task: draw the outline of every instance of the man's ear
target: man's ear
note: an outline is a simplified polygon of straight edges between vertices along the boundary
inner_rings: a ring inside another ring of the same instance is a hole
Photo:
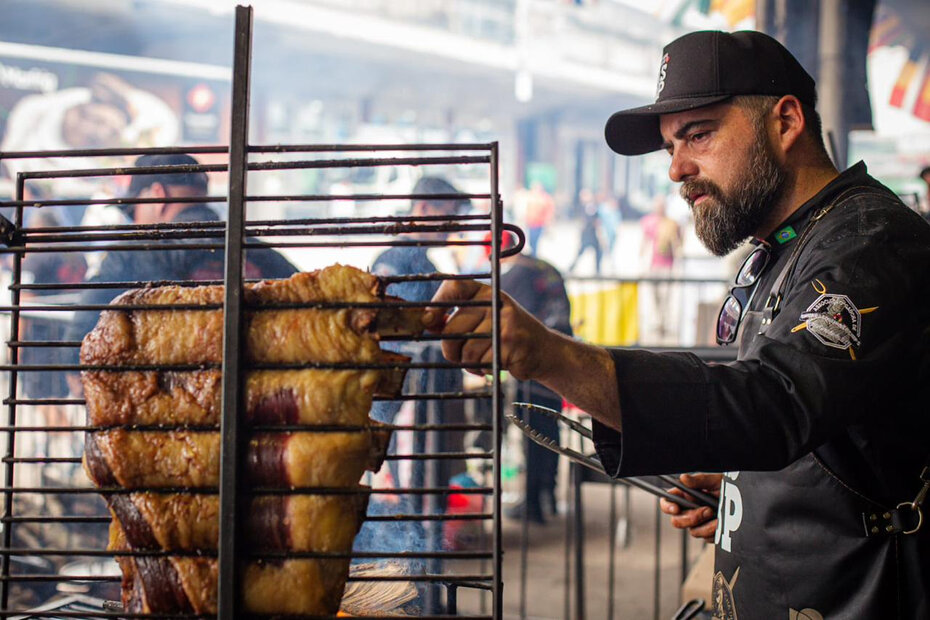
[[[772,112],[775,123],[775,140],[780,146],[782,152],[787,153],[793,149],[804,132],[806,127],[806,122],[800,101],[794,95],[784,95],[774,106]]]

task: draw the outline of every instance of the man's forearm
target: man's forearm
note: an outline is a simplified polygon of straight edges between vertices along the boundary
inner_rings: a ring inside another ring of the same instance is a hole
[[[580,342],[550,329],[549,341],[543,351],[544,360],[537,380],[562,396],[574,405],[585,411],[600,422],[616,430],[621,431],[621,421],[618,388],[613,358],[604,348]]]

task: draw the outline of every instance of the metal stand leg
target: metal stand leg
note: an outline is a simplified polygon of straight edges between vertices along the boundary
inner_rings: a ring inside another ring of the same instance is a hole
[[[584,520],[582,496],[582,490],[583,472],[580,466],[572,464],[572,474],[574,481],[574,539],[575,561],[575,620],[585,620],[585,583],[584,560]]]
[[[690,535],[689,535],[688,531],[683,529],[681,532],[681,580],[682,585],[687,578],[689,571],[689,550],[688,548]],[[679,604],[684,602],[679,597]]]
[[[614,589],[615,581],[617,534],[616,524],[617,520],[616,516],[617,510],[617,483],[611,479],[610,488],[609,515],[609,522],[608,533],[609,531],[608,587],[607,616],[608,620],[612,620],[614,615],[614,604],[615,594]]]
[[[526,608],[527,595],[528,573],[529,522],[528,519],[528,511],[526,508],[526,487],[524,484],[524,509],[521,518],[520,551],[520,574],[519,615],[521,620],[526,618],[527,611]]]
[[[574,466],[569,463],[569,470],[566,478],[565,491],[565,505],[570,514],[566,515],[564,526],[564,538],[563,545],[565,550],[563,571],[564,575],[563,618],[571,618],[571,603],[572,561],[570,552],[573,547],[572,543],[573,539],[575,509],[572,500],[574,492],[575,483],[574,472]]]
[[[654,553],[655,559],[654,582],[654,603],[653,616],[654,620],[659,620],[660,602],[661,574],[661,536],[662,514],[659,505],[659,500],[655,499],[655,544]]]
[[[630,547],[632,540],[632,498],[630,486],[623,486],[624,500],[624,508],[623,515],[616,525],[617,531],[617,540],[625,549]]]

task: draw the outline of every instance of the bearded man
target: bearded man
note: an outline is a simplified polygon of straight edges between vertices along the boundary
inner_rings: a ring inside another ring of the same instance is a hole
[[[707,364],[690,354],[600,348],[575,341],[542,326],[505,296],[501,310],[501,361],[515,377],[539,381],[590,413],[595,418],[595,445],[606,471],[618,477],[693,471],[728,473],[684,478],[691,485],[721,489],[717,520],[707,508],[676,514],[676,524],[704,537],[714,532],[716,564],[712,598],[715,618],[930,618],[930,526],[922,525],[920,491],[930,486],[930,415],[930,226],[870,176],[861,162],[840,174],[827,156],[821,136],[814,80],[776,40],[757,32],[695,32],[675,40],[664,49],[656,103],[612,115],[605,128],[608,145],[622,155],[637,155],[664,148],[671,157],[669,174],[693,209],[697,234],[712,252],[723,256],[751,237],[755,246],[739,272],[719,315],[716,337],[721,344],[739,342],[738,362]],[[448,317],[432,309],[426,321],[444,334],[491,331],[490,309],[464,305]],[[477,367],[492,361],[489,339],[443,341],[447,359]],[[491,290],[469,281],[445,281],[435,301],[490,300]]]

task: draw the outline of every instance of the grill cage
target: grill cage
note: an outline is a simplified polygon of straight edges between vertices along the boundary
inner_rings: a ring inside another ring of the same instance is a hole
[[[79,478],[81,457],[72,451],[82,433],[113,428],[166,432],[171,430],[218,431],[219,426],[94,426],[77,422],[72,414],[67,423],[45,425],[28,423],[39,407],[82,407],[83,398],[26,394],[21,379],[34,374],[60,375],[85,370],[199,370],[223,365],[149,365],[121,366],[55,362],[57,357],[71,357],[81,341],[34,337],[32,323],[67,321],[67,314],[108,309],[108,304],[50,303],[38,295],[59,294],[74,295],[91,288],[120,290],[153,285],[149,280],[90,283],[24,282],[23,265],[25,257],[41,253],[81,253],[93,251],[127,251],[226,250],[226,243],[190,241],[224,237],[225,223],[206,223],[28,228],[28,210],[55,206],[70,207],[87,202],[67,199],[21,200],[30,179],[66,178],[73,172],[82,177],[150,173],[151,169],[106,168],[21,173],[17,181],[17,200],[4,204],[15,209],[14,219],[4,230],[6,245],[0,253],[12,257],[10,303],[0,307],[9,318],[8,362],[0,368],[9,374],[6,424],[0,427],[6,438],[3,528],[3,617],[12,617],[28,611],[14,606],[10,594],[15,584],[31,584],[76,585],[119,581],[114,575],[43,573],[29,574],[17,569],[15,559],[81,559],[123,556],[211,556],[210,552],[108,551],[74,540],[71,545],[39,548],[23,544],[17,528],[59,526],[69,531],[81,526],[104,528],[110,519],[104,515],[42,514],[33,511],[51,499],[76,503],[74,498],[98,500],[101,496],[143,490],[161,493],[221,493],[218,488],[127,489],[76,484],[73,477],[54,487],[46,473],[68,468]],[[431,246],[488,246],[486,240],[410,241],[403,235],[426,232],[490,235],[494,219],[501,220],[500,201],[495,199],[486,213],[445,217],[404,216],[246,221],[245,234],[263,241],[242,243],[244,248],[309,248]],[[450,561],[479,560],[484,567],[470,574],[428,573],[389,577],[349,577],[374,581],[404,580],[492,590],[496,576],[486,568],[499,552],[499,538],[478,551],[362,552],[350,553],[247,551],[244,556],[263,559],[336,557],[433,560],[433,568]],[[370,488],[370,494],[401,494],[436,499],[455,493],[493,498],[499,491],[499,482],[469,490],[440,485],[409,488]],[[246,370],[317,368],[403,368],[412,371],[462,368],[444,361],[391,364],[251,364]],[[472,514],[419,513],[368,517],[367,522],[417,521],[436,524],[451,521],[494,521],[494,509]],[[364,147],[369,152],[408,150],[484,150],[488,155],[468,158],[468,164],[491,165],[496,144],[482,145],[397,145]],[[419,433],[496,432],[496,424],[388,424],[391,430]],[[492,452],[431,452],[388,455],[387,461],[494,460]],[[296,308],[336,309],[350,307],[425,307],[429,302],[391,303],[360,304],[334,303],[241,306],[249,312]],[[476,392],[404,394],[400,400],[436,402],[493,398],[497,382],[488,389]],[[70,448],[39,456],[22,455],[23,435],[47,440],[64,435]],[[249,432],[266,432],[359,430],[357,426],[253,425]],[[384,278],[387,283],[492,277],[491,271],[458,275],[420,274]],[[253,488],[246,494],[358,493],[354,490],[312,487],[289,489]],[[134,156],[152,153],[153,149],[129,149],[117,152],[81,151],[54,154],[59,157]],[[299,170],[311,165],[306,161],[248,163],[249,170]],[[224,308],[220,305],[172,305],[127,305],[123,309],[203,310]],[[355,200],[408,200],[428,197],[415,194],[381,196],[366,194],[339,198]],[[454,157],[406,157],[401,165],[447,164]],[[156,285],[198,286],[224,283],[218,280],[161,280]],[[128,613],[101,610],[99,614],[78,611],[79,617],[136,617]],[[387,339],[431,343],[441,339],[435,334]],[[460,194],[440,197],[492,201],[491,194]],[[281,147],[250,147],[251,154],[279,153]],[[211,172],[226,171],[226,166],[205,163],[196,169]],[[223,202],[224,196],[203,196],[185,202]],[[5,157],[50,157],[46,153],[5,153]],[[111,199],[106,204],[142,204],[155,201]],[[308,151],[338,152],[339,146],[313,146]],[[397,165],[391,160],[375,156],[371,165]],[[158,172],[184,172],[179,166],[162,166]],[[183,148],[167,152],[202,153],[201,148]],[[521,239],[513,254],[522,247],[522,232],[502,224]],[[262,202],[265,196],[247,196],[246,202]],[[459,338],[490,338],[492,334],[473,334]],[[338,167],[343,160],[329,159],[325,166]],[[302,236],[312,241],[276,241]],[[42,481],[32,486],[22,483],[23,478]],[[332,196],[314,195],[313,200],[332,199]],[[455,305],[489,305],[479,301]]]
[[[227,376],[236,365],[228,348],[221,364],[133,366],[83,365],[73,360],[81,341],[63,338],[61,328],[75,313],[102,311],[108,304],[78,304],[73,297],[92,289],[122,290],[154,285],[196,286],[229,283],[229,271],[222,280],[133,280],[89,283],[29,282],[24,276],[24,261],[41,254],[70,255],[97,252],[205,250],[235,257],[252,248],[301,249],[336,255],[346,249],[413,246],[444,247],[490,247],[490,269],[461,275],[417,274],[384,278],[388,284],[468,278],[491,279],[494,301],[450,304],[446,307],[476,305],[497,307],[499,257],[518,252],[523,246],[523,232],[504,223],[497,188],[497,143],[481,144],[327,145],[245,146],[237,163],[235,148],[209,147],[142,149],[108,149],[2,154],[3,159],[96,158],[119,162],[91,169],[62,169],[19,172],[16,181],[16,200],[0,204],[13,210],[13,219],[0,222],[0,256],[10,262],[9,302],[0,307],[6,317],[8,361],[0,367],[7,375],[6,418],[0,430],[5,435],[0,594],[0,617],[32,617],[29,610],[56,593],[89,591],[110,599],[119,576],[96,573],[101,565],[91,560],[127,556],[210,556],[210,552],[105,551],[106,527],[109,522],[102,496],[144,490],[94,487],[82,478],[80,448],[83,433],[117,427],[95,427],[81,421],[84,399],[62,392],[62,377],[85,370],[197,370],[221,367]],[[398,401],[432,403],[489,401],[494,414],[490,423],[446,423],[437,414],[405,424],[388,424],[388,428],[421,436],[425,450],[388,455],[387,460],[424,463],[423,484],[402,488],[370,487],[371,496],[402,495],[417,499],[418,511],[369,517],[367,523],[420,522],[435,542],[445,523],[475,521],[483,524],[479,550],[455,551],[433,548],[409,552],[358,551],[348,554],[244,550],[240,531],[232,551],[220,532],[220,617],[247,617],[223,607],[223,588],[231,592],[238,574],[223,574],[224,557],[262,559],[347,557],[370,560],[422,561],[425,570],[417,574],[349,576],[350,581],[410,581],[420,584],[421,618],[455,615],[458,588],[485,591],[477,617],[500,616],[500,394],[496,311],[493,332],[458,337],[492,339],[496,362],[483,369],[493,377],[486,389],[478,391],[404,393]],[[92,201],[80,198],[24,199],[31,183],[155,173],[230,173],[229,194],[159,199],[108,198],[93,204],[143,206],[154,202],[228,203],[228,221],[96,226],[26,226],[31,212],[51,207],[74,208]],[[232,179],[238,167],[242,175],[370,166],[487,166],[488,192],[452,194],[245,194],[242,180],[238,204]],[[428,198],[486,200],[487,210],[467,215],[414,217],[409,215],[246,220],[244,206],[283,202],[314,203],[337,200],[383,202]],[[122,426],[131,430],[222,431],[224,444],[232,433],[239,448],[246,433],[357,430],[357,426],[255,425],[230,432],[229,424],[240,424],[239,407],[224,405],[221,426]],[[225,463],[220,487],[143,489],[158,493],[183,493],[234,494],[359,493],[354,489],[304,488],[243,488],[236,463]],[[242,302],[231,312],[228,296],[225,304],[209,306],[171,305],[121,307],[125,309],[224,309],[228,326],[231,314],[289,308],[318,308],[428,306],[429,302],[355,304],[328,303],[249,306]],[[410,373],[462,369],[434,357],[425,361],[393,364],[241,364],[235,375],[257,369],[336,368],[404,368]],[[456,488],[425,475],[436,462],[480,461],[487,476],[480,487]],[[473,452],[434,450],[435,439],[453,432],[492,432],[495,450]],[[191,166],[126,167],[138,155],[184,153],[229,161]],[[452,494],[486,498],[480,513],[447,515],[435,509]],[[205,617],[192,614],[131,615],[103,603],[97,612],[57,610],[56,617]],[[502,230],[510,230],[519,240],[515,248],[502,252],[499,241]],[[463,238],[422,241],[409,238],[410,233],[455,234]],[[434,346],[440,336],[427,334],[401,340]],[[411,154],[400,158],[382,155],[400,151]],[[229,235],[238,220],[241,235]],[[240,282],[250,282],[239,269]]]

